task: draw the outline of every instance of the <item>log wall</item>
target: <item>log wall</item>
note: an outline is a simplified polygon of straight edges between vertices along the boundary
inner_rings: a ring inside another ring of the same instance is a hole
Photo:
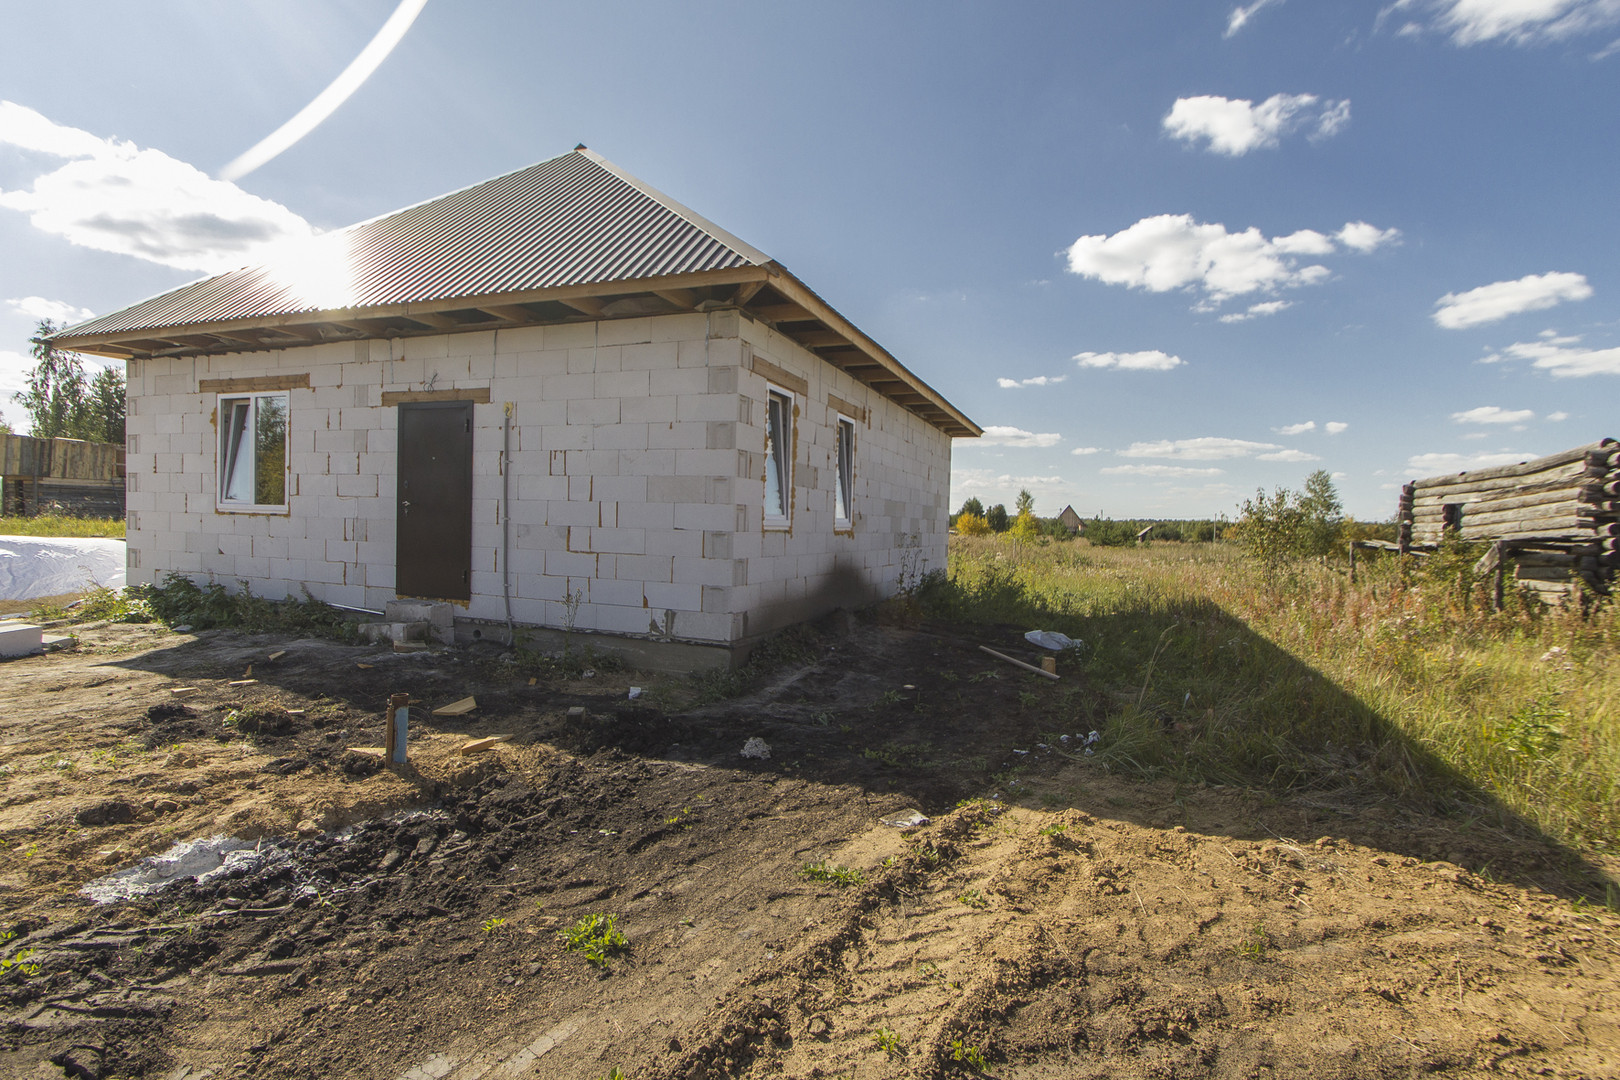
[[[1515,583],[1551,602],[1561,601],[1582,583],[1593,591],[1608,594],[1620,563],[1616,545],[1620,537],[1620,442],[1606,437],[1594,443],[1520,463],[1416,480],[1404,484],[1398,506],[1399,544],[1402,550],[1438,544],[1451,531],[1464,541],[1493,543],[1497,564],[1512,572]]]

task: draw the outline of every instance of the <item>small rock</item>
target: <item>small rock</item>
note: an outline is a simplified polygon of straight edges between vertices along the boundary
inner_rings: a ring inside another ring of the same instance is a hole
[[[751,759],[765,760],[771,758],[771,748],[766,741],[758,737],[751,737],[745,743],[740,752],[740,756]]]
[[[129,823],[135,819],[136,811],[129,803],[119,800],[102,800],[84,807],[75,814],[75,822],[82,826],[99,826]]]
[[[580,706],[569,707],[566,717],[570,720],[583,720],[586,716],[586,711],[584,707]]]

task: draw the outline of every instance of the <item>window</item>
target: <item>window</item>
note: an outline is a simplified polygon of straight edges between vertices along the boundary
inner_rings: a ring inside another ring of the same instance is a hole
[[[1442,531],[1460,530],[1463,522],[1463,504],[1442,504]]]
[[[785,526],[789,523],[791,503],[792,461],[792,395],[768,386],[765,449],[766,462],[764,516],[766,525]]]
[[[839,414],[836,421],[836,452],[835,505],[836,525],[847,527],[852,523],[854,464],[854,422]]]
[[[220,447],[218,459],[218,508],[222,510],[254,510],[287,509],[286,476],[288,433],[288,396],[284,391],[240,396],[221,396],[218,400]]]

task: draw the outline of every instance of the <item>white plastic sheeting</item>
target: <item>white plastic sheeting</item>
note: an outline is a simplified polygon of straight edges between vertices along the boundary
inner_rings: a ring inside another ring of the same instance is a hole
[[[94,583],[118,590],[126,584],[126,542],[120,539],[0,536],[0,600],[25,600],[81,592]]]

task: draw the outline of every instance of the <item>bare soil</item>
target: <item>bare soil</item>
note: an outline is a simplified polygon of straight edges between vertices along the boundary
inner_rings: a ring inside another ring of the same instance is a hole
[[[0,1069],[5,1077],[560,1078],[837,1077],[1151,1077],[1620,1076],[1620,917],[1581,898],[1596,869],[1532,835],[1424,813],[1355,787],[1294,797],[1123,780],[1086,759],[1078,738],[1107,705],[1077,671],[1052,684],[982,654],[980,642],[1026,655],[1014,630],[973,634],[862,623],[821,636],[746,697],[681,711],[678,681],[615,671],[566,682],[535,680],[492,648],[411,654],[313,641],[115,625],[81,628],[78,649],[0,665],[0,927],[16,934],[0,950]],[[264,858],[226,878],[97,906],[77,892],[88,881],[182,840],[219,833],[263,841]],[[564,948],[557,934],[590,913],[615,914],[629,947],[600,967]],[[379,746],[389,693],[412,694],[411,763],[391,768],[351,747]],[[802,868],[817,863],[861,872],[852,884],[805,877]],[[459,718],[428,712],[471,693],[479,708]],[[510,736],[487,754],[456,753],[471,737]],[[909,830],[880,823],[909,808],[933,819]],[[769,760],[739,756],[752,736],[770,744]]]

